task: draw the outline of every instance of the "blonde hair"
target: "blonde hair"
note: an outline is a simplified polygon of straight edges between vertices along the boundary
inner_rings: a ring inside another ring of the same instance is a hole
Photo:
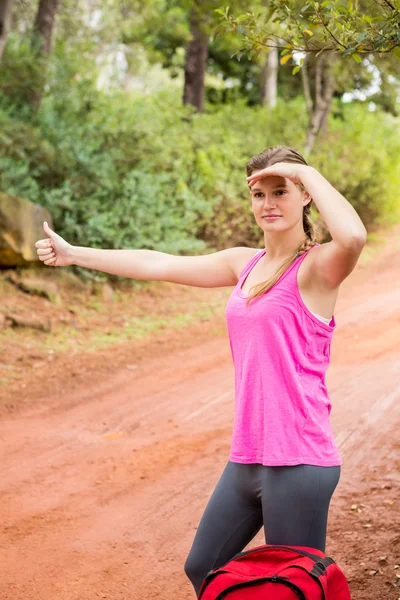
[[[303,208],[303,227],[306,234],[306,237],[302,244],[298,247],[295,254],[284,261],[277,270],[274,275],[264,282],[254,285],[250,290],[246,305],[253,299],[263,294],[270,289],[287,269],[299,256],[303,254],[317,243],[316,230],[310,216],[312,200]],[[292,148],[287,146],[275,146],[277,147],[268,148],[259,154],[252,157],[246,166],[247,176],[251,175],[253,171],[263,169],[279,162],[299,163],[309,165],[299,152]],[[295,184],[300,190],[305,191],[303,184]]]

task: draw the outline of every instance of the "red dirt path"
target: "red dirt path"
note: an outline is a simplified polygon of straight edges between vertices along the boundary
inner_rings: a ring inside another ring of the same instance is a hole
[[[2,518],[0,529],[0,600],[194,600],[195,594],[182,569],[196,528],[211,493],[228,458],[233,416],[233,369],[227,335],[212,333],[224,320],[218,319],[154,337],[151,342],[128,344],[89,355],[64,357],[39,373],[29,370],[24,379],[9,388],[11,410],[4,412],[0,422],[0,506]],[[335,314],[337,323],[327,380],[333,406],[330,418],[343,460],[341,479],[331,500],[326,552],[335,559],[347,575],[353,600],[397,600],[400,596],[399,462],[400,380],[400,238],[398,229],[387,236],[387,243],[370,262],[358,267],[342,286]],[[264,543],[262,530],[247,547]]]

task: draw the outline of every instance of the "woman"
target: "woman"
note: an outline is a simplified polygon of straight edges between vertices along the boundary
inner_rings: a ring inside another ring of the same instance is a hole
[[[229,338],[235,370],[235,418],[229,459],[203,514],[184,568],[197,594],[207,573],[225,563],[246,546],[264,525],[265,543],[308,546],[325,551],[329,502],[339,481],[342,461],[329,422],[331,407],[324,376],[330,360],[330,343],[336,325],[333,314],[340,284],[354,269],[366,240],[366,230],[355,210],[336,189],[293,148],[280,146],[266,149],[247,163],[248,182],[254,216],[264,235],[262,249],[237,247],[202,256],[174,256],[150,250],[101,250],[71,246],[45,224],[45,231],[50,238],[36,242],[40,259],[48,266],[62,266],[72,264],[138,279],[161,280],[202,287],[235,286],[226,307]],[[317,243],[309,215],[312,200],[317,205],[333,240],[321,245]]]

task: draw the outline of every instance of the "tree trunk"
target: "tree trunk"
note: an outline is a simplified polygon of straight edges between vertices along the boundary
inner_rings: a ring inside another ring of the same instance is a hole
[[[261,98],[263,106],[272,107],[276,107],[277,98],[278,64],[279,66],[278,55],[278,48],[271,48],[267,55],[266,62],[262,70],[261,79]]]
[[[317,136],[323,127],[326,131],[327,119],[329,114],[335,86],[331,68],[332,57],[328,52],[324,52],[316,58],[315,71],[314,94],[310,111],[310,101],[311,95],[309,85],[309,75],[307,69],[303,75],[303,83],[305,87],[305,93],[306,101],[309,112],[309,123],[307,135],[307,140],[305,152],[307,156],[311,151]]]
[[[208,54],[208,46],[209,36],[205,29],[205,24],[200,12],[196,6],[193,6],[190,16],[190,29],[192,37],[191,41],[187,44],[184,76],[185,80],[184,84],[183,103],[192,105],[196,108],[197,112],[202,112],[204,103],[204,88],[205,72]]]
[[[303,86],[304,98],[305,98],[306,106],[309,117],[311,117],[312,112],[313,108],[313,103],[310,88],[310,78],[309,74],[308,65],[310,59],[310,55],[307,54],[304,58],[303,65],[301,69],[301,73]]]
[[[47,61],[51,48],[51,43],[55,22],[56,13],[59,5],[59,0],[39,0],[39,4],[33,30],[33,39],[34,43],[38,43],[39,60],[43,60],[43,66],[38,80],[35,84],[33,93],[32,104],[37,112],[40,108],[46,77],[46,69]]]
[[[55,17],[59,2],[59,0],[39,0],[39,4],[34,26],[34,32],[40,36],[40,53],[43,55],[49,55],[51,48],[51,42],[55,21]]]
[[[8,32],[10,27],[12,7],[14,0],[0,0],[0,59],[2,57],[7,38]]]

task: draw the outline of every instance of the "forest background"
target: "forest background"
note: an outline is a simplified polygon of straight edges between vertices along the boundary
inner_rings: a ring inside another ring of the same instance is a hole
[[[106,248],[144,248],[179,254],[203,253],[238,245],[260,245],[261,233],[253,218],[245,177],[245,165],[250,157],[268,147],[283,144],[297,148],[354,206],[372,237],[379,227],[389,227],[400,220],[400,128],[399,11],[392,2],[258,2],[232,2],[229,8],[218,1],[170,0],[39,0],[8,0],[2,3],[0,18],[0,188],[2,193],[25,198],[50,210],[55,230],[72,244]],[[80,277],[103,280],[117,277],[71,266]],[[313,217],[318,223],[322,241],[330,239],[314,207]]]

